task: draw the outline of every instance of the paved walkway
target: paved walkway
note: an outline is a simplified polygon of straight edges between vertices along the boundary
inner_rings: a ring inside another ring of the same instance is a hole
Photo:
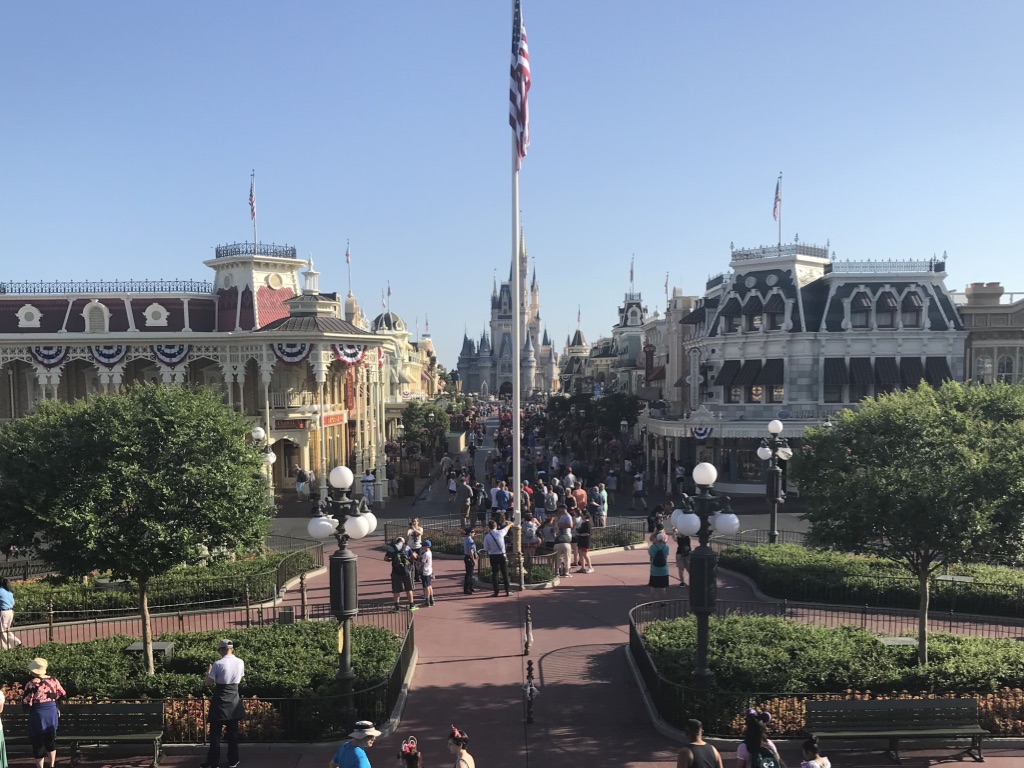
[[[489,589],[470,597],[461,594],[462,561],[435,560],[437,606],[416,611],[417,669],[401,724],[396,734],[379,741],[369,754],[374,766],[391,766],[403,737],[417,735],[427,768],[451,765],[445,744],[452,722],[471,735],[470,751],[481,768],[505,767],[554,768],[671,768],[680,746],[659,734],[649,722],[639,691],[627,667],[624,648],[628,640],[627,610],[648,598],[645,551],[612,551],[595,557],[595,574],[576,575],[554,588],[492,599]],[[242,765],[246,768],[325,768],[336,745],[242,745]],[[360,594],[363,599],[389,598],[389,570],[382,558],[382,538],[373,536],[354,545],[359,556]],[[527,658],[522,655],[522,618],[528,604],[534,619],[533,659],[540,694],[535,701],[535,724],[525,725],[522,690]],[[888,766],[877,744],[867,751],[862,744],[830,754],[835,766]],[[986,754],[990,768],[1018,768],[1024,764],[1024,744],[1018,741],[987,745]],[[933,743],[924,751],[904,751],[904,765],[913,768],[949,762],[955,751]],[[171,747],[163,766],[197,766],[205,753],[200,747]],[[719,597],[724,600],[749,600],[754,596],[743,583],[720,580]],[[436,487],[414,510],[425,515],[447,508],[447,494]],[[328,602],[326,575],[309,579],[309,602]],[[83,761],[83,767],[144,766],[142,757],[124,761]],[[789,768],[799,765],[798,743],[787,743],[781,747]],[[406,517],[411,508],[395,501],[382,517]],[[732,768],[732,745],[721,745],[727,768]],[[18,757],[10,764],[25,767],[32,762]],[[281,521],[304,527],[305,520]]]

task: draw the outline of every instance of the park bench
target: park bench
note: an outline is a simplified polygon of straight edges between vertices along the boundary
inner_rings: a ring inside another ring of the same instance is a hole
[[[889,744],[884,754],[895,763],[900,764],[899,745],[902,738],[971,738],[971,747],[964,752],[980,762],[985,760],[982,754],[982,738],[989,732],[980,726],[978,718],[978,700],[973,698],[953,699],[832,700],[820,701],[810,700],[806,701],[806,729],[819,738],[853,739],[870,738],[889,738]]]
[[[72,768],[78,765],[82,758],[81,747],[86,745],[148,743],[152,745],[153,753],[152,766],[157,766],[164,755],[162,747],[164,706],[162,701],[144,702],[88,703],[60,704],[60,718],[58,730],[58,751],[68,747]],[[20,743],[28,744],[27,733],[28,712],[15,703],[9,702],[1,716],[8,750]]]

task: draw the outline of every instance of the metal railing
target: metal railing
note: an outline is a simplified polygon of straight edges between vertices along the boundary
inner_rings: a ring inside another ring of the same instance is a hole
[[[273,408],[300,408],[313,405],[317,403],[317,397],[316,393],[306,390],[299,390],[297,391],[275,392],[270,392],[270,406]]]
[[[293,246],[259,243],[244,242],[224,245],[215,247],[215,258],[219,259],[237,256],[246,256],[250,255],[280,258],[297,258],[297,249]]]
[[[210,281],[196,280],[128,280],[124,281],[24,281],[20,282],[12,281],[0,282],[0,294],[96,294],[127,293],[136,294],[157,293],[161,294],[170,293],[212,294],[213,285]]]
[[[701,719],[708,733],[724,737],[741,735],[744,724],[743,713],[751,707],[767,706],[774,714],[784,709],[784,717],[773,717],[773,732],[780,736],[797,736],[804,734],[803,703],[807,700],[830,700],[907,697],[952,698],[979,695],[962,691],[919,693],[874,691],[808,692],[741,692],[720,690],[702,691],[668,679],[661,675],[643,640],[644,626],[654,622],[689,616],[689,604],[685,599],[637,605],[629,613],[629,647],[632,658],[660,717],[670,725],[683,730],[689,718]],[[717,616],[742,614],[778,616],[821,626],[859,625],[872,631],[899,636],[907,628],[896,624],[900,617],[871,612],[856,619],[855,612],[844,606],[802,606],[796,609],[783,603],[773,604],[717,601]],[[1014,717],[1000,717],[998,711],[1017,712],[1024,701],[1024,692],[1017,690],[980,695],[992,701],[984,710],[982,726],[999,735],[1015,735],[1021,730]],[[976,625],[970,631],[956,632],[956,628],[967,629],[966,625],[942,626],[941,617],[933,622],[929,613],[932,631],[951,631],[957,634],[978,634]],[[1015,635],[985,635],[1024,638],[1024,625],[1014,625]],[[916,615],[909,624],[916,630]]]

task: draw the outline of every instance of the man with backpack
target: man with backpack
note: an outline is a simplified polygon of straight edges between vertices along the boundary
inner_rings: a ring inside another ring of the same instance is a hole
[[[411,573],[412,560],[410,551],[406,546],[404,537],[397,537],[393,543],[386,549],[385,560],[391,563],[391,580],[394,603],[393,611],[398,613],[401,609],[401,597],[403,592],[406,594],[410,612],[418,609],[415,603]]]
[[[650,570],[649,585],[653,598],[660,597],[663,601],[666,597],[669,581],[670,571],[668,562],[669,548],[664,530],[658,532],[648,550],[650,561]]]

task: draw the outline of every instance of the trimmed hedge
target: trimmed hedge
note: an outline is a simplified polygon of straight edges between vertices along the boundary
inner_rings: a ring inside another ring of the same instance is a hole
[[[1001,735],[1024,735],[1024,721],[1005,717],[1006,713],[1020,710],[1024,685],[1024,645],[1016,641],[930,634],[928,665],[916,664],[916,646],[883,646],[875,635],[856,627],[823,628],[772,617],[731,617],[717,618],[710,623],[709,656],[715,675],[713,685],[714,711],[704,713],[712,722],[729,722],[752,696],[774,714],[789,713],[776,727],[776,732],[796,733],[802,729],[803,701],[807,694],[832,693],[844,698],[941,697],[957,694],[979,694],[988,713],[985,721]],[[693,617],[649,624],[644,627],[644,642],[660,674],[670,681],[691,688],[694,684],[692,672],[696,662],[696,623]]]
[[[719,566],[742,573],[755,581],[762,592],[773,597],[793,600],[912,609],[919,607],[918,584],[899,564],[884,558],[848,554],[793,545],[778,544],[769,546],[736,545],[725,548],[720,555]],[[977,564],[949,566],[948,575],[971,576],[975,581],[968,583],[932,579],[930,593],[930,609],[936,611],[954,611],[995,616],[1024,617],[1024,571],[1006,567]]]
[[[206,566],[182,566],[151,580],[149,592],[150,611],[157,612],[162,606],[195,605],[206,602],[244,604],[246,583],[253,602],[268,599],[276,589],[276,569],[285,557],[290,557],[297,568],[308,571],[314,567],[314,557],[303,552],[279,553],[233,561],[219,561]],[[126,591],[102,590],[96,588],[96,578],[90,577],[86,585],[53,578],[13,584],[18,624],[23,625],[47,621],[48,602],[52,599],[55,612],[90,610],[95,615],[137,609],[137,584],[129,581]],[[65,618],[58,615],[55,620],[59,621]]]
[[[203,680],[210,663],[218,659],[218,639],[228,635],[234,642],[237,655],[247,663],[247,673],[241,687],[243,695],[267,698],[291,698],[336,695],[338,624],[333,620],[200,633],[166,633],[158,639],[175,643],[173,659],[168,660],[159,654],[155,659],[157,675],[146,677],[142,654],[124,651],[136,638],[117,636],[76,644],[46,643],[34,648],[21,647],[0,653],[0,684],[10,685],[26,679],[29,662],[38,655],[48,659],[50,672],[60,680],[71,696],[119,699],[178,697],[203,694]],[[388,677],[403,640],[384,628],[360,625],[353,628],[352,664],[356,677],[353,689],[360,690],[377,684]]]
[[[979,638],[932,633],[929,637],[929,664],[918,666],[916,646],[884,646],[874,634],[857,627],[826,628],[798,623],[774,617],[732,616],[711,621],[709,651],[715,672],[715,686],[727,691],[802,692],[835,692],[852,688],[871,691],[972,692],[991,692],[1004,688],[1024,688],[1024,644],[1014,640]],[[696,623],[692,617],[646,625],[643,638],[663,677],[690,686],[696,658]]]

